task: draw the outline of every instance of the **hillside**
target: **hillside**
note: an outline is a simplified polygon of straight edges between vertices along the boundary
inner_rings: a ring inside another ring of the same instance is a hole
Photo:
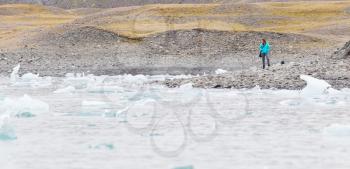
[[[94,28],[113,32],[121,36],[132,38],[139,38],[146,37],[153,34],[174,30],[189,30],[198,28],[210,30],[227,31],[245,31],[268,32],[293,33],[314,36],[326,39],[332,39],[342,43],[349,39],[350,31],[350,1],[339,1],[335,2],[295,2],[273,3],[223,4],[208,4],[196,5],[192,4],[172,5],[167,4],[163,5],[151,5],[108,9],[90,8],[85,8],[70,10],[65,10],[60,8],[48,7],[37,5],[25,5],[21,4],[5,5],[0,5],[0,37],[2,40],[0,47],[11,46],[15,45],[5,45],[19,42],[26,41],[35,37],[46,36],[45,33],[56,33],[65,32],[67,28],[75,28],[89,26]]]
[[[261,38],[267,38],[273,46],[274,62],[281,60],[293,61],[310,60],[315,56],[326,57],[350,39],[350,1],[318,1],[316,2],[281,2],[189,4],[162,4],[102,9],[104,8],[90,8],[68,9],[38,5],[22,4],[10,4],[0,5],[0,54],[4,59],[0,60],[1,70],[6,71],[11,69],[16,63],[22,63],[23,71],[38,72],[49,75],[62,75],[66,72],[79,71],[88,71],[98,74],[125,73],[194,73],[219,68],[235,69],[243,63],[248,67],[256,64],[252,57],[257,55],[256,49]],[[48,70],[46,66],[53,62],[57,68]]]
[[[136,6],[150,4],[169,4],[174,3],[172,4],[192,3],[190,4],[197,3],[209,3],[216,2],[219,0],[0,0],[0,4],[3,3],[3,4],[8,3],[24,3],[37,4],[42,5],[53,6],[70,9],[71,8],[112,8],[119,7],[132,6]]]
[[[140,6],[150,4],[195,4],[216,3],[226,3],[224,4],[233,3],[245,3],[249,2],[250,3],[255,2],[253,3],[260,2],[273,2],[302,1],[302,0],[0,0],[0,4],[17,3],[25,3],[52,6],[69,9],[76,8],[113,8],[117,7],[136,6]],[[305,1],[317,1],[315,0],[303,0]]]

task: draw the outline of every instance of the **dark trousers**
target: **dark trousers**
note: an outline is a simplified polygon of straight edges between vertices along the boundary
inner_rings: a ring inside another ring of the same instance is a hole
[[[263,64],[263,69],[265,69],[265,63],[267,60],[267,65],[270,66],[270,62],[268,54],[261,53],[261,56]]]

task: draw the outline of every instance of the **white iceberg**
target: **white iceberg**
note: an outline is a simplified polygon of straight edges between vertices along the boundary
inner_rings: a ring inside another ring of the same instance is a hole
[[[8,114],[2,114],[4,115],[0,115],[0,140],[3,141],[15,140],[17,138],[15,132],[13,128],[9,123],[9,118],[10,118]]]
[[[318,97],[325,94],[329,94],[328,93],[331,88],[331,85],[326,82],[327,81],[317,79],[307,75],[300,75],[300,78],[305,81],[307,82],[307,86],[301,91],[302,96],[310,98]]]
[[[10,76],[11,82],[11,83],[15,83],[19,77],[18,73],[20,68],[20,64],[19,64],[15,67],[14,67],[12,72]]]
[[[193,89],[193,83],[186,83],[188,84],[184,84],[179,87],[181,89],[186,90]]]
[[[227,70],[219,69],[218,68],[215,72],[217,75],[222,74],[224,74],[228,72]]]
[[[40,114],[49,112],[49,105],[46,103],[39,100],[34,99],[27,95],[25,95],[19,99],[15,99],[5,98],[4,101],[0,102],[0,110],[11,116],[20,117],[32,117]]]

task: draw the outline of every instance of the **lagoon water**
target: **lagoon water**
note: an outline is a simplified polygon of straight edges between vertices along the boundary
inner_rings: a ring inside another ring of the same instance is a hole
[[[22,76],[17,75],[19,67],[14,69],[11,77],[0,77],[0,169],[117,169],[173,169],[177,168],[216,169],[282,169],[306,169],[350,168],[350,89],[334,90],[326,82],[307,76],[301,76],[309,85],[302,91],[278,90],[261,90],[257,87],[253,89],[195,89],[189,83],[178,88],[170,89],[150,82],[167,78],[187,78],[191,76],[174,76],[162,75],[156,76],[132,75],[110,76],[98,76],[78,74],[69,74],[65,77],[42,77],[29,73]]]

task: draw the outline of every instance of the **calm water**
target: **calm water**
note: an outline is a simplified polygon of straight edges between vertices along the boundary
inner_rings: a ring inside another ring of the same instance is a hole
[[[350,168],[350,90],[346,89],[336,91],[330,88],[322,81],[306,77],[309,85],[302,91],[274,90],[261,90],[257,88],[246,90],[193,89],[190,84],[174,89],[146,83],[155,80],[161,80],[165,78],[180,78],[168,76],[97,76],[69,75],[63,78],[40,77],[30,74],[19,77],[15,72],[11,77],[2,77],[0,81],[0,157],[1,169],[92,169],[100,168],[107,169],[171,169],[175,168],[218,169],[298,169],[311,169]]]

